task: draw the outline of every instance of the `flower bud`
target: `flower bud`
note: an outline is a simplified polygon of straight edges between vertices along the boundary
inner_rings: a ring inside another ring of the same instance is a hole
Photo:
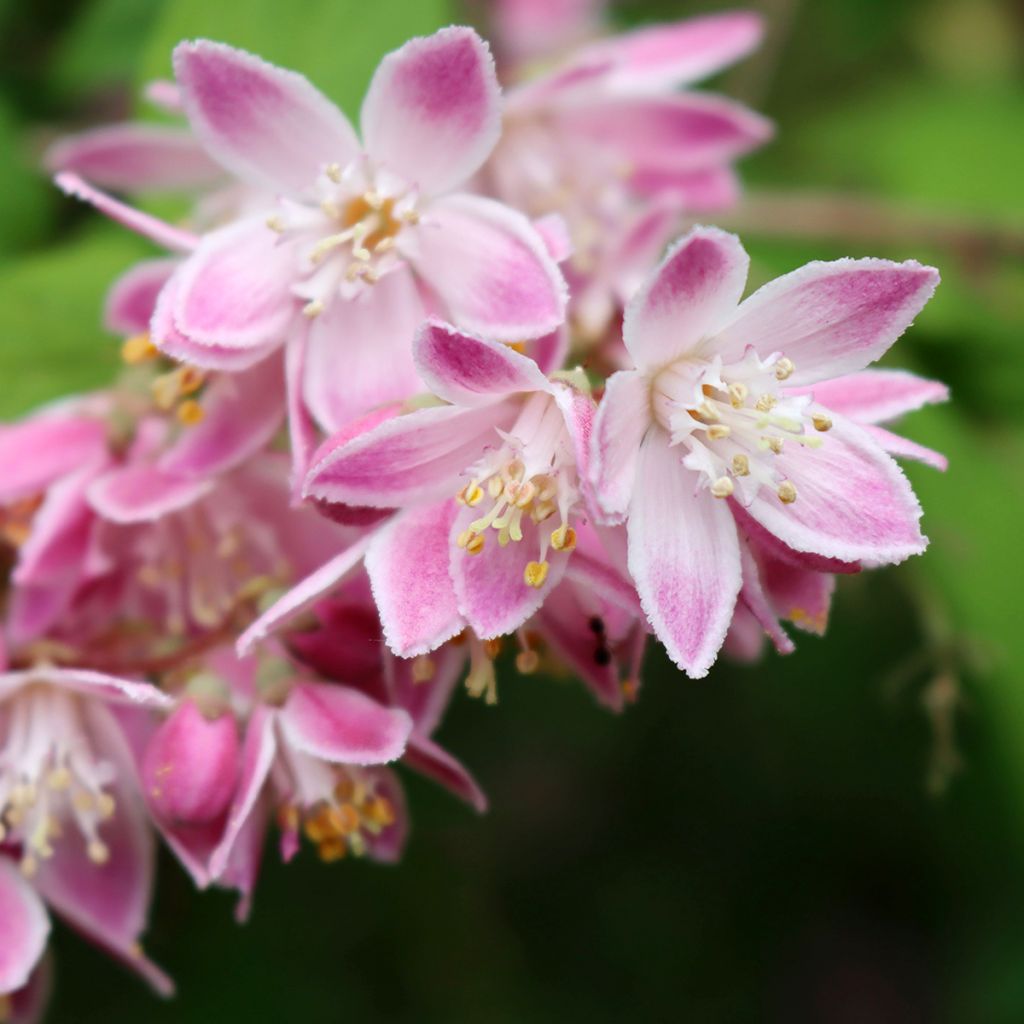
[[[156,730],[145,752],[142,773],[146,796],[153,810],[164,820],[184,824],[199,824],[212,821],[225,812],[234,794],[238,777],[239,741],[236,719],[229,712],[211,720],[206,718],[192,700],[185,700]]]

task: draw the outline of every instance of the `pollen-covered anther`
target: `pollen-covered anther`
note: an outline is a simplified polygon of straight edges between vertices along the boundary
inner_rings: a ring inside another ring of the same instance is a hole
[[[750,474],[750,464],[749,457],[745,454],[740,453],[733,456],[731,462],[732,473],[736,476],[746,476]]]
[[[551,533],[550,540],[551,547],[557,551],[572,552],[576,546],[577,540],[577,535],[575,530],[568,524],[564,523]]]
[[[136,365],[153,360],[159,355],[159,351],[153,343],[147,331],[125,339],[121,348],[121,357],[123,362],[128,365]]]
[[[821,413],[814,413],[811,418],[814,429],[820,432],[825,432],[831,429],[833,425],[831,418],[825,414]]]
[[[764,393],[759,396],[755,404],[755,409],[760,412],[766,413],[771,412],[776,405],[778,400],[775,395],[768,393]]]
[[[544,584],[547,578],[549,570],[549,563],[546,561],[532,561],[527,564],[524,570],[524,581],[527,585],[539,590]]]
[[[474,481],[461,489],[455,498],[459,503],[471,507],[478,505],[484,496],[484,490]]]
[[[792,360],[784,356],[775,362],[774,369],[776,379],[780,381],[785,381],[794,373],[795,366]]]
[[[728,438],[732,432],[730,427],[725,424],[712,424],[707,431],[707,436],[713,440],[718,440]]]
[[[749,396],[749,388],[744,382],[733,382],[728,387],[728,392],[730,399],[730,403],[733,408],[741,408],[746,400]]]
[[[516,668],[519,673],[523,675],[531,675],[535,673],[539,667],[540,659],[538,652],[532,649],[527,649],[519,652],[516,657],[515,662]]]
[[[411,676],[414,684],[422,684],[430,682],[434,677],[436,673],[436,664],[432,658],[428,655],[419,655],[412,660],[411,669]]]
[[[456,539],[456,543],[458,547],[465,550],[470,554],[479,554],[483,549],[485,545],[485,538],[484,534],[468,529],[461,532]]]
[[[777,455],[782,453],[783,447],[784,439],[778,436],[768,435],[761,438],[761,442],[764,449],[772,452]]]
[[[106,864],[110,858],[110,852],[108,847],[102,842],[98,840],[94,840],[88,843],[87,850],[87,854],[91,862],[100,866]]]
[[[794,484],[789,480],[785,480],[778,486],[777,493],[780,500],[785,504],[791,504],[797,500],[797,490]]]
[[[203,409],[199,402],[193,399],[187,399],[178,406],[176,410],[176,416],[179,422],[185,426],[195,426],[203,420],[205,414]]]
[[[205,380],[205,374],[196,368],[188,366],[180,366],[174,370],[159,376],[150,385],[154,401],[158,408],[164,411],[170,411],[180,399],[195,394],[202,386]]]
[[[722,499],[730,497],[734,492],[734,485],[733,480],[726,476],[722,476],[715,480],[711,485],[710,489],[713,496]]]

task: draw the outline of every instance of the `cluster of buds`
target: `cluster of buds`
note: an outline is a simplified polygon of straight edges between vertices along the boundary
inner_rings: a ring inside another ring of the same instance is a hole
[[[308,845],[322,860],[399,858],[409,827],[398,764],[428,776],[480,811],[487,801],[469,772],[432,738],[457,690],[496,703],[498,672],[568,671],[613,711],[638,695],[643,654],[653,636],[685,674],[705,676],[721,650],[753,660],[767,638],[784,654],[794,646],[784,624],[822,633],[836,575],[901,560],[924,549],[919,507],[892,454],[942,465],[941,458],[878,425],[947,394],[943,386],[899,371],[867,369],[909,325],[937,285],[934,269],[873,259],[810,264],[743,298],[749,260],[737,237],[690,223],[735,200],[734,160],[769,138],[768,122],[732,102],[679,89],[743,56],[759,41],[758,19],[733,13],[584,42],[532,77],[530,45],[550,35],[522,30],[548,6],[525,3],[500,46],[505,96],[488,46],[473,29],[455,27],[409,42],[380,62],[362,108],[360,131],[304,77],[217,42],[185,41],[174,50],[175,80],[150,92],[182,124],[109,126],[62,140],[48,156],[59,185],[163,250],[116,280],[106,300],[106,326],[121,339],[125,371],[110,389],[52,404],[0,430],[0,531],[6,575],[0,674],[0,1020],[32,1021],[42,1007],[50,909],[168,993],[171,981],[141,953],[159,837],[199,885],[234,888],[247,915],[269,829],[287,861]],[[189,190],[196,202],[185,223],[164,223],[113,194]],[[594,4],[575,5],[594,30]]]

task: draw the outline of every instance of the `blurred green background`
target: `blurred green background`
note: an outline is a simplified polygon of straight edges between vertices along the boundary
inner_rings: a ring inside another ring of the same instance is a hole
[[[776,119],[779,139],[744,167],[750,202],[726,221],[745,235],[759,282],[811,259],[863,254],[920,259],[940,266],[945,283],[891,361],[949,381],[954,403],[913,416],[904,432],[949,454],[948,475],[911,465],[933,548],[913,565],[842,581],[827,639],[801,638],[798,654],[745,669],[722,663],[707,681],[689,682],[652,655],[640,702],[619,719],[603,713],[567,681],[507,679],[498,709],[458,699],[440,737],[476,771],[494,803],[482,820],[416,778],[407,779],[415,829],[404,865],[394,870],[360,863],[324,867],[307,855],[285,871],[270,857],[250,924],[237,930],[227,894],[194,895],[180,869],[165,856],[148,950],[178,978],[180,997],[165,1005],[67,931],[56,936],[58,984],[51,1020],[60,1022],[419,1021],[961,1022],[1024,1021],[1024,638],[1019,535],[1024,505],[1024,5],[1014,0],[762,0],[773,29],[763,53],[715,83]],[[0,411],[10,416],[73,388],[103,384],[116,365],[116,345],[98,326],[104,286],[147,247],[61,199],[35,168],[42,146],[59,131],[129,114],[140,82],[169,73],[169,47],[187,34],[218,37],[304,71],[353,113],[377,58],[409,36],[464,17],[446,0],[260,0],[216,4],[203,0],[0,0]],[[641,0],[616,8],[622,24],[697,13],[723,4]]]

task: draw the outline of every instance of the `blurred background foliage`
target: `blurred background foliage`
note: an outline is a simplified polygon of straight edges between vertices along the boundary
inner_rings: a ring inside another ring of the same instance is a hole
[[[1017,0],[760,0],[772,28],[764,51],[714,84],[764,110],[779,123],[778,140],[744,166],[749,200],[722,222],[745,235],[759,283],[811,259],[870,254],[934,262],[944,272],[941,290],[890,361],[949,381],[954,403],[915,415],[906,433],[949,454],[949,474],[909,466],[934,546],[913,565],[842,581],[828,638],[803,638],[797,655],[745,669],[722,663],[707,681],[689,683],[652,655],[641,701],[618,720],[599,712],[570,680],[508,678],[497,709],[459,699],[441,736],[478,774],[494,803],[482,821],[417,779],[408,779],[416,829],[404,864],[396,870],[358,863],[326,868],[306,855],[286,871],[270,856],[251,924],[237,931],[226,894],[195,895],[178,867],[165,857],[149,950],[178,977],[180,998],[160,1005],[137,983],[65,931],[57,937],[58,988],[51,1019],[58,1022],[403,1021],[553,1021],[1010,1022],[1024,1021],[1024,641],[1020,530],[1024,509],[1024,6]],[[203,0],[0,0],[0,375],[0,412],[10,417],[68,390],[104,384],[116,365],[116,343],[98,325],[104,286],[147,247],[61,198],[37,170],[39,154],[55,133],[132,113],[140,83],[169,74],[169,48],[185,35],[218,37],[304,71],[353,114],[378,57],[409,36],[464,17],[451,0],[261,0],[216,4]],[[677,0],[632,0],[615,9],[621,24],[679,17],[725,5]]]

